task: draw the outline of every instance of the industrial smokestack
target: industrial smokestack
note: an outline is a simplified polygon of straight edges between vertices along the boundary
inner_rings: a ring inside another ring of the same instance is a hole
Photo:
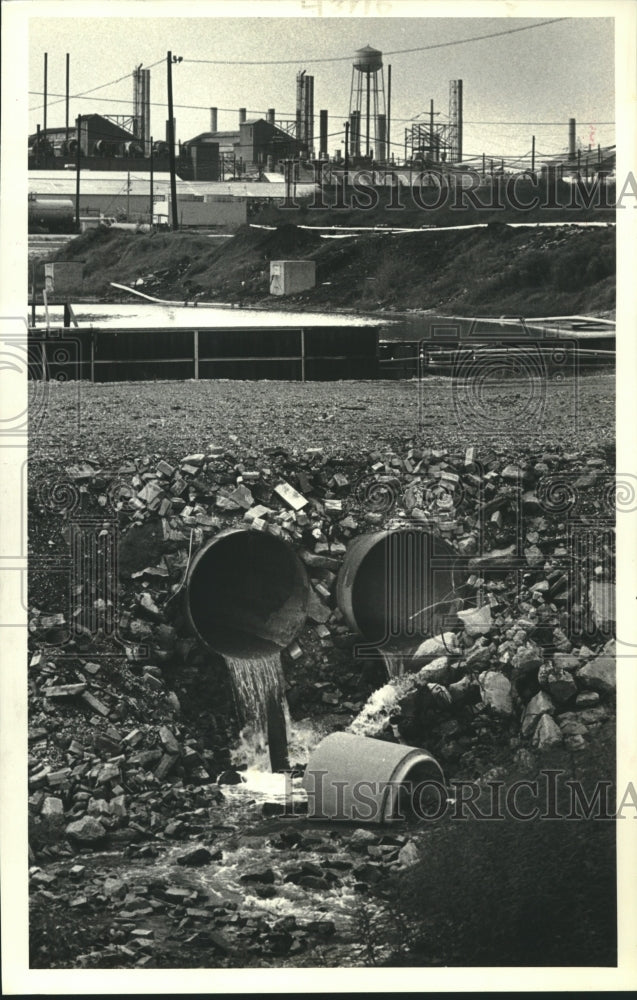
[[[463,158],[463,83],[462,79],[458,79],[458,104],[457,141],[457,153],[458,161],[461,162]]]
[[[350,119],[350,155],[354,157],[360,157],[360,112],[356,110],[351,112]]]
[[[386,127],[386,118],[385,114],[378,113],[377,120],[376,148],[375,155],[377,161],[384,162],[387,158]]]
[[[240,108],[239,111],[239,124],[242,124],[246,122],[247,116],[247,109],[245,108]]]
[[[449,122],[450,156],[451,162],[461,162],[463,154],[463,80],[451,80],[449,94]]]
[[[325,109],[320,109],[320,145],[319,154],[320,158],[328,158],[328,111]]]
[[[306,70],[298,72],[296,79],[296,137],[299,143],[309,155],[311,155],[314,141],[313,120],[313,110],[314,78],[306,75]]]
[[[306,117],[306,135],[309,156],[313,155],[314,139],[314,76],[306,77],[307,94]]]
[[[269,108],[267,111],[267,120],[270,124],[274,125],[275,123],[275,108]]]
[[[576,156],[576,118],[569,118],[568,147],[568,161],[574,161]]]
[[[210,132],[215,133],[218,131],[218,109],[215,107],[210,107]]]
[[[142,69],[141,63],[133,72],[133,133],[143,146],[145,156],[150,156],[150,69]]]

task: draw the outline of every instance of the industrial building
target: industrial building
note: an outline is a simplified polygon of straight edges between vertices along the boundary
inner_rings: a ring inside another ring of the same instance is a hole
[[[133,134],[108,118],[98,114],[82,115],[80,127],[80,144],[81,152],[84,157],[98,157],[103,159],[128,156],[143,157],[144,153],[143,145],[136,140]],[[77,152],[77,123],[74,128],[54,127],[39,131],[29,136],[29,160],[38,159],[38,165],[43,166],[52,158],[63,157],[73,157]]]
[[[263,170],[273,171],[282,160],[298,157],[303,145],[292,135],[277,125],[274,120],[275,110],[270,108],[267,118],[247,119],[245,109],[240,109],[239,129],[231,131],[220,131],[216,130],[217,118],[217,109],[211,108],[211,131],[199,134],[181,145],[182,161],[189,156],[193,167],[192,179],[197,180],[218,180],[223,173],[231,170],[238,176]]]
[[[176,185],[179,225],[211,228],[230,233],[257,216],[262,206],[283,201],[286,195],[286,186],[283,180],[271,182],[211,181],[190,181],[178,180]],[[148,172],[129,171],[125,172],[91,170],[80,173],[80,217],[86,221],[91,217],[121,218],[133,222],[148,222],[150,218],[150,177]],[[75,204],[76,176],[73,171],[29,171],[28,188],[30,197],[36,198],[39,204],[69,199]],[[170,216],[170,175],[166,172],[153,174],[153,195],[155,222],[167,221]],[[310,197],[314,189],[314,184],[296,184],[296,192],[299,197]]]
[[[347,180],[349,170],[364,167],[377,187],[418,185],[420,171],[444,184],[463,185],[477,172],[487,184],[503,174],[553,174],[571,181],[612,175],[615,169],[615,147],[577,148],[575,118],[569,121],[568,148],[536,164],[534,136],[530,137],[533,151],[524,164],[522,158],[493,160],[485,153],[467,157],[463,148],[464,92],[462,79],[449,80],[448,113],[436,109],[431,98],[428,112],[416,116],[392,141],[391,94],[391,65],[384,65],[382,52],[368,44],[354,52],[347,120],[344,124],[342,145],[330,154],[327,108],[314,113],[315,79],[303,69],[295,74],[295,116],[284,120],[270,107],[262,117],[247,118],[247,108],[239,108],[236,129],[218,129],[218,108],[209,108],[209,129],[175,145],[175,166],[179,224],[220,227],[231,231],[257,214],[261,205],[282,199],[293,191],[297,196],[311,195],[314,184],[298,182],[315,178],[326,187]],[[132,115],[88,114],[69,124],[68,55],[66,121],[63,127],[46,128],[46,55],[44,125],[29,137],[30,197],[41,200],[75,197],[75,172],[80,169],[79,216],[104,215],[149,222],[151,196],[162,207],[152,214],[166,218],[170,186],[168,133],[175,134],[176,122],[165,122],[167,137],[155,140],[151,130],[150,70],[137,65],[132,74]],[[34,220],[42,207],[31,205]],[[318,142],[314,126],[319,117]]]

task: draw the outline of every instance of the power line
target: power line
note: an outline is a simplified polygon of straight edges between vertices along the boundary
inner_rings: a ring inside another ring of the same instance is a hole
[[[569,120],[550,122],[537,121],[525,122],[503,121],[473,121],[464,119],[464,125],[524,126],[543,127],[565,126],[569,124]],[[174,108],[193,110],[210,111],[210,105],[174,104]],[[95,102],[134,104],[133,100],[121,98],[97,98],[92,98]],[[615,121],[586,121],[582,120],[581,125],[602,125],[607,126],[614,125]],[[295,119],[296,112],[283,112],[278,113],[279,120],[283,118]],[[416,121],[416,118],[396,118],[392,117],[393,124]],[[239,108],[229,108],[217,107],[218,112],[238,113]],[[265,114],[264,109],[246,109],[246,114]],[[344,113],[340,115],[330,111],[330,117],[347,119],[348,115]],[[166,108],[164,102],[150,102],[150,106]],[[41,95],[43,91],[29,91],[29,95]],[[89,99],[81,95],[74,95],[72,99]],[[321,115],[315,114],[313,118],[318,120]],[[51,96],[61,96],[56,93]]]
[[[468,38],[405,49],[386,51],[383,55],[393,55],[426,51],[493,38],[529,30],[564,21],[570,19],[562,17],[538,22],[533,24],[477,36],[472,36]],[[305,59],[279,60],[246,60],[184,59],[184,62],[200,64],[229,65],[285,65],[312,64],[342,61],[351,61],[351,55],[346,56]]]
[[[90,89],[74,95],[69,95],[69,99],[80,99],[100,89],[114,85],[126,79],[130,79],[132,74],[129,71],[128,73],[112,81],[107,82]],[[66,94],[63,95],[55,94],[51,96],[61,97],[61,100],[57,101],[47,102],[47,106],[51,106],[57,104],[66,99]],[[144,68],[150,69],[165,61],[161,59]],[[45,106],[42,105],[27,109],[31,112],[39,110]],[[30,94],[36,95],[42,95],[43,91],[29,91]],[[130,103],[134,103],[132,100]]]

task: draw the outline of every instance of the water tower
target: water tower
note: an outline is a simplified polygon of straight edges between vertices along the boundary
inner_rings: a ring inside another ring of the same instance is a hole
[[[386,114],[382,52],[368,45],[356,51],[353,64],[350,99],[350,148],[353,157],[375,155],[376,160],[385,161],[387,157]]]

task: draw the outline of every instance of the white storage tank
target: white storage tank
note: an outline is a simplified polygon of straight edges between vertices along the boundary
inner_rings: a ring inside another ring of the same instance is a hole
[[[292,294],[316,287],[316,262],[304,260],[280,260],[270,262],[270,294],[277,295],[283,295]]]

